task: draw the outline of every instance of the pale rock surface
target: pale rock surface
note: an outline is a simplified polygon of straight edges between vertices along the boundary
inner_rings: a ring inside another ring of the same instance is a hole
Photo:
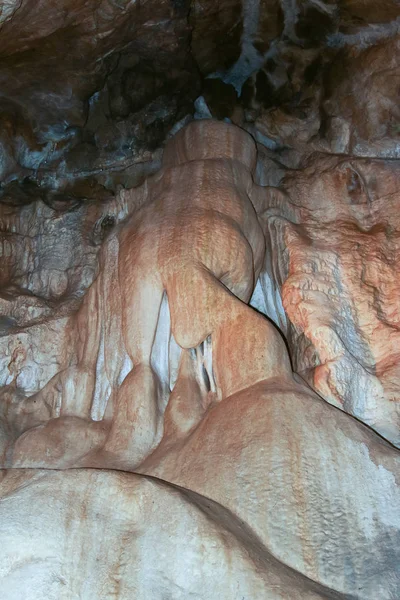
[[[340,597],[282,564],[266,550],[251,530],[224,507],[193,492],[169,485],[159,480],[122,472],[81,470],[64,471],[16,470],[7,472],[2,479],[0,509],[1,566],[0,591],[2,600],[70,600],[77,597],[92,600],[116,598],[122,600],[137,598],[161,600],[167,597],[179,600],[221,598],[225,600],[240,600],[257,598],[306,600],[335,599]],[[38,502],[43,508],[38,515]]]
[[[363,425],[314,396],[308,388],[290,380],[286,383],[278,378],[264,381],[236,394],[209,410],[203,421],[190,437],[172,447],[160,447],[140,468],[141,472],[148,473],[197,492],[222,504],[249,526],[272,555],[296,571],[347,597],[367,600],[396,598],[400,586],[399,553],[399,452]]]

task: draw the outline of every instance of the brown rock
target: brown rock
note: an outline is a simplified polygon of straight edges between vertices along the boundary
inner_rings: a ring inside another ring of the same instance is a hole
[[[242,19],[242,3],[237,0],[224,0],[223,2],[207,3],[197,0],[192,1],[190,11],[189,22],[192,29],[191,49],[195,60],[202,74],[206,75],[219,70],[225,70],[234,64],[241,54],[241,38],[243,26]]]
[[[234,125],[208,120],[189,123],[167,143],[161,170],[132,192],[123,190],[105,207],[83,206],[76,253],[88,236],[100,243],[99,272],[76,314],[50,328],[41,325],[6,340],[6,378],[1,400],[0,456],[6,471],[0,486],[0,562],[9,566],[0,580],[0,591],[6,600],[25,594],[28,598],[120,598],[209,597],[282,599],[293,598],[346,598],[391,600],[399,591],[399,451],[353,417],[329,405],[293,374],[284,339],[271,322],[247,304],[255,291],[264,298],[265,310],[286,331],[295,369],[320,393],[397,443],[398,417],[394,403],[374,391],[396,389],[397,339],[397,214],[394,210],[398,188],[395,163],[317,155],[305,168],[285,174],[283,189],[263,188],[252,182],[258,158],[252,136]],[[48,357],[53,367],[31,372],[35,383],[28,389],[29,366]],[[56,249],[57,228],[48,243]],[[38,210],[33,202],[20,210]],[[51,340],[46,356],[39,350]],[[283,312],[277,287],[282,287]]]
[[[339,54],[327,73],[325,90],[326,98],[323,105],[327,118],[327,133],[333,152],[362,156],[393,158],[399,158],[399,129],[400,117],[398,97],[399,93],[399,39],[395,38],[364,50],[343,50]]]
[[[398,221],[396,205],[399,192],[397,163],[381,161],[319,156],[314,158],[306,169],[288,174],[284,180],[284,187],[288,195],[271,191],[265,214],[273,255],[268,272],[281,288],[283,306],[292,325],[288,334],[295,368],[321,396],[373,427],[393,443],[399,444],[399,399],[398,361],[399,335],[398,310]]]

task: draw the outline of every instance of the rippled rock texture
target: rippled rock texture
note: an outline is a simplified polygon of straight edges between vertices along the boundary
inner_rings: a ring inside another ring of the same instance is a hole
[[[227,600],[344,598],[394,600],[400,596],[399,545],[400,400],[399,333],[399,70],[398,2],[282,0],[170,1],[32,2],[0,2],[0,556],[0,597],[5,600],[56,600],[223,598]]]

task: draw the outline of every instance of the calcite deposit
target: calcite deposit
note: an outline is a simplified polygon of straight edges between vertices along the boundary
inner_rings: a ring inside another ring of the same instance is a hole
[[[264,188],[266,206],[263,216],[271,255],[266,262],[264,277],[275,280],[278,298],[269,299],[271,316],[277,323],[285,317],[286,333],[295,369],[322,397],[360,419],[396,445],[400,445],[399,288],[399,236],[398,205],[400,194],[399,166],[397,162],[314,154],[301,171],[286,170],[281,190]]]
[[[379,589],[382,598],[390,598],[398,588],[398,514],[400,498],[396,482],[400,465],[397,451],[360,423],[321,400],[293,374],[283,337],[271,322],[248,305],[262,267],[266,249],[262,227],[269,209],[264,197],[269,191],[252,182],[256,163],[256,144],[246,132],[232,125],[207,120],[192,123],[180,131],[166,146],[162,169],[139,188],[109,205],[120,220],[102,244],[97,275],[78,311],[60,323],[57,348],[52,350],[54,364],[41,381],[42,370],[30,372],[40,390],[27,390],[27,365],[38,351],[33,344],[46,345],[46,336],[36,324],[30,338],[19,336],[11,354],[3,395],[2,434],[3,494],[9,499],[2,510],[5,526],[1,534],[16,551],[4,550],[9,567],[3,579],[5,595],[25,591],[24,571],[38,580],[32,597],[107,596],[118,577],[118,598],[129,598],[129,594],[180,597],[193,593],[205,598],[219,591],[213,561],[218,561],[225,597],[306,598],[346,597],[357,589],[359,598],[375,598]],[[176,568],[194,570],[186,555],[174,554],[174,568],[163,562],[163,571],[149,572],[142,563],[147,549],[157,561],[158,546],[164,543],[157,533],[168,513],[168,544],[181,547],[186,535],[192,540],[191,561],[207,571],[210,588],[199,586],[197,576],[173,575]],[[101,526],[101,543],[108,547],[99,578],[97,572],[99,545],[87,554],[76,575],[71,572],[74,553],[65,514],[77,527],[75,544],[79,549]],[[29,529],[29,540],[41,535],[39,547],[21,550],[18,528]],[[131,576],[127,566],[113,573],[121,552],[140,565]],[[55,579],[51,547],[59,536],[67,536],[57,552]],[[49,507],[38,515],[31,508],[44,493]],[[271,237],[269,242],[284,255],[291,252]],[[332,165],[334,176],[346,171],[346,165]],[[270,231],[279,220],[277,216],[266,218]],[[212,559],[202,538],[208,539],[216,556]],[[42,514],[51,527],[43,535]],[[295,325],[295,309],[286,311]],[[343,569],[350,556],[352,568]],[[56,469],[75,468],[70,474]],[[101,470],[90,474],[88,466]],[[57,470],[53,476],[42,469]]]
[[[0,600],[174,600],[222,598],[226,600],[397,600],[400,596],[400,404],[399,205],[400,195],[398,122],[399,6],[397,1],[227,0],[61,2],[19,0],[0,4]]]

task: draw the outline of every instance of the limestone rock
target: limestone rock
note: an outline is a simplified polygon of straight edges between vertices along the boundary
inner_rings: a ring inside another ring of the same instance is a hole
[[[225,506],[241,521],[247,523],[271,554],[294,570],[321,584],[329,598],[329,590],[334,590],[344,598],[349,596],[362,599],[391,598],[397,594],[400,578],[398,550],[400,494],[398,488],[400,469],[399,453],[365,426],[313,395],[308,388],[290,380],[286,383],[279,377],[255,385],[230,397],[211,409],[191,436],[168,450],[161,446],[139,469],[144,472],[197,492]]]
[[[316,127],[310,139],[307,127],[277,119],[277,139],[292,145],[284,155],[272,144],[257,163],[257,145],[245,128],[251,129],[259,143],[270,134],[255,119],[242,128],[209,119],[188,123],[185,115],[164,148],[161,169],[132,190],[121,189],[110,199],[97,179],[91,192],[105,196],[82,204],[75,189],[68,198],[53,189],[38,198],[38,182],[25,181],[22,187],[8,180],[4,222],[3,323],[0,410],[0,565],[0,596],[6,600],[132,598],[223,598],[392,600],[399,595],[400,469],[398,394],[398,219],[396,210],[399,182],[397,161],[319,154],[304,160],[304,145],[328,147]],[[158,116],[162,106],[133,85],[136,75],[156,95],[164,89],[158,75],[125,56],[130,65],[129,86],[133,94],[119,99],[117,70],[86,122],[99,144],[112,147],[116,122],[109,128],[101,113],[108,97],[113,115],[123,120],[130,105]],[[281,61],[276,77],[286,79],[291,92],[306,67],[291,75]],[[310,123],[319,122],[320,91],[309,105]],[[324,40],[304,44],[308,60]],[[277,101],[262,116],[285,113]],[[285,31],[298,38],[299,28],[285,20]],[[96,159],[82,138],[83,155]],[[307,5],[298,14],[307,21],[311,8]],[[274,182],[281,188],[257,185]]]
[[[157,480],[128,473],[95,470],[45,471],[14,471],[3,474],[0,486],[0,558],[4,566],[0,578],[0,593],[3,600],[14,600],[24,597],[34,600],[70,600],[78,596],[90,600],[115,597],[121,600],[140,599],[160,600],[166,597],[181,599],[192,597],[206,600],[215,597],[231,600],[247,598],[268,598],[272,600],[303,599],[313,600],[340,597],[294,572],[270,554],[249,528],[222,506],[193,492]],[[38,506],[44,507],[38,514]]]
[[[269,300],[267,312],[279,324],[282,304],[287,317],[287,334],[295,369],[322,397],[365,422],[395,444],[399,444],[399,381],[398,264],[398,220],[399,174],[397,162],[322,156],[315,156],[303,170],[287,172],[283,181],[284,191],[265,188],[264,210],[265,230],[269,239],[267,245],[272,255],[266,263],[266,274],[278,291],[278,298]]]
[[[345,50],[341,51],[329,68],[326,75],[325,99],[323,103],[326,130],[333,152],[362,156],[389,158],[399,158],[399,148],[400,116],[398,98],[398,89],[400,78],[399,51],[399,37],[394,38],[366,49]]]

